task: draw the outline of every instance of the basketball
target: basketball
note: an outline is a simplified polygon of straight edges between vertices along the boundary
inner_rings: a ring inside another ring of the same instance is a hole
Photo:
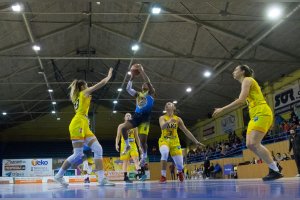
[[[134,76],[137,76],[141,73],[138,71],[139,65],[140,64],[133,64],[130,71],[132,72],[130,73]]]

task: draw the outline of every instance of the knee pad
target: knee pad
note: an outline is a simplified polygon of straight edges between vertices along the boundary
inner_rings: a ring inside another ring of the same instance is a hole
[[[90,147],[94,153],[94,158],[97,159],[101,159],[103,155],[103,151],[102,147],[98,141],[97,141],[93,143]]]
[[[179,172],[183,170],[183,156],[179,155],[178,156],[174,156],[172,157],[177,169],[178,172],[179,170]]]
[[[74,148],[73,150],[73,154],[67,158],[67,161],[72,164],[72,165],[76,163],[80,164],[82,163],[82,159],[84,155],[83,153],[83,149],[82,147],[80,148]]]
[[[168,160],[169,152],[169,148],[167,146],[163,145],[164,146],[161,146],[159,150],[160,150],[161,156],[161,160],[167,161]]]

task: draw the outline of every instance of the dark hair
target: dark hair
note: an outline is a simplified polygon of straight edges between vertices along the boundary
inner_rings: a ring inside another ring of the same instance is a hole
[[[247,77],[253,77],[254,76],[254,72],[249,66],[245,65],[239,65],[240,68],[243,72],[244,70],[244,76]]]
[[[82,80],[78,80],[76,84],[76,86],[79,90],[80,92],[81,90],[81,86],[83,86],[87,84],[86,81]]]

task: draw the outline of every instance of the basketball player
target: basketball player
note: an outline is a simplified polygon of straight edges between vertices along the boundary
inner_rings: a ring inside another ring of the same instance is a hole
[[[269,150],[264,147],[261,142],[265,135],[268,131],[272,124],[273,120],[273,116],[272,112],[270,108],[266,102],[264,97],[258,84],[253,77],[254,72],[249,66],[245,65],[238,65],[233,72],[233,77],[242,84],[241,91],[238,99],[234,101],[228,105],[222,108],[216,108],[213,114],[213,118],[214,117],[223,112],[235,107],[244,104],[246,101],[249,109],[250,119],[247,130],[246,142],[246,146],[252,151],[260,158],[269,165],[269,174],[262,179],[265,181],[277,179],[283,177],[283,176],[280,172],[276,163],[272,158]]]
[[[121,132],[121,128],[122,124],[121,123],[118,127],[117,133],[115,147],[116,145],[116,150],[121,152],[120,155],[120,160],[124,161],[123,162],[124,181],[128,183],[130,183],[133,181],[130,181],[127,174],[127,170],[128,164],[130,160],[130,156],[133,160],[135,165],[135,167],[141,180],[145,180],[146,176],[144,175],[145,171],[141,172],[141,168],[139,165],[139,154],[138,149],[136,143],[136,141],[140,149],[140,153],[142,150],[140,146],[140,141],[138,135],[137,128],[131,129],[128,132],[128,137],[131,148],[126,154],[122,154],[125,148],[125,142],[123,137],[121,138],[122,133]],[[131,115],[130,113],[126,113],[124,118],[125,122],[129,120],[131,120]],[[121,151],[120,151],[119,147],[120,137],[121,139]]]
[[[127,92],[132,96],[136,98],[136,107],[135,112],[132,119],[125,122],[121,127],[123,137],[126,145],[123,154],[126,154],[130,149],[130,143],[128,137],[128,130],[138,127],[138,131],[141,144],[143,151],[140,163],[143,168],[146,162],[147,154],[147,139],[149,130],[150,120],[151,113],[154,102],[155,90],[150,82],[149,78],[146,74],[141,64],[135,64],[135,66],[138,71],[142,76],[145,82],[142,86],[142,92],[135,91],[132,87],[132,82],[135,76],[133,72],[129,81],[126,88]]]
[[[204,145],[197,141],[197,140],[193,135],[186,127],[182,119],[174,114],[175,108],[176,110],[174,103],[168,102],[165,106],[165,110],[167,113],[159,118],[159,122],[162,132],[161,136],[159,140],[159,148],[161,155],[161,169],[162,167],[161,174],[160,183],[166,183],[166,173],[167,163],[169,152],[176,166],[177,170],[177,176],[181,183],[184,179],[183,168],[183,160],[182,151],[177,131],[178,127],[183,131],[185,135],[197,145]]]
[[[73,149],[73,154],[66,159],[63,164],[58,173],[55,175],[54,180],[62,185],[62,186],[67,187],[68,185],[64,179],[63,176],[66,170],[72,165],[82,159],[83,155],[83,145],[85,144],[91,148],[94,153],[95,170],[98,176],[99,186],[111,186],[116,185],[108,181],[104,175],[103,165],[103,161],[102,157],[103,153],[102,147],[95,136],[89,128],[89,123],[87,117],[91,99],[91,94],[102,87],[108,82],[112,75],[112,68],[110,68],[107,77],[102,80],[98,83],[91,87],[88,87],[86,82],[82,80],[74,80],[68,88],[71,88],[70,97],[75,109],[76,113],[71,122],[69,128],[70,133],[70,137],[72,141]]]

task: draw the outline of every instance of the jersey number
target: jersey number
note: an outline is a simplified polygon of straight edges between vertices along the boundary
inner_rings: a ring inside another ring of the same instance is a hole
[[[75,111],[76,110],[77,110],[79,106],[79,99],[77,99],[74,104]]]

